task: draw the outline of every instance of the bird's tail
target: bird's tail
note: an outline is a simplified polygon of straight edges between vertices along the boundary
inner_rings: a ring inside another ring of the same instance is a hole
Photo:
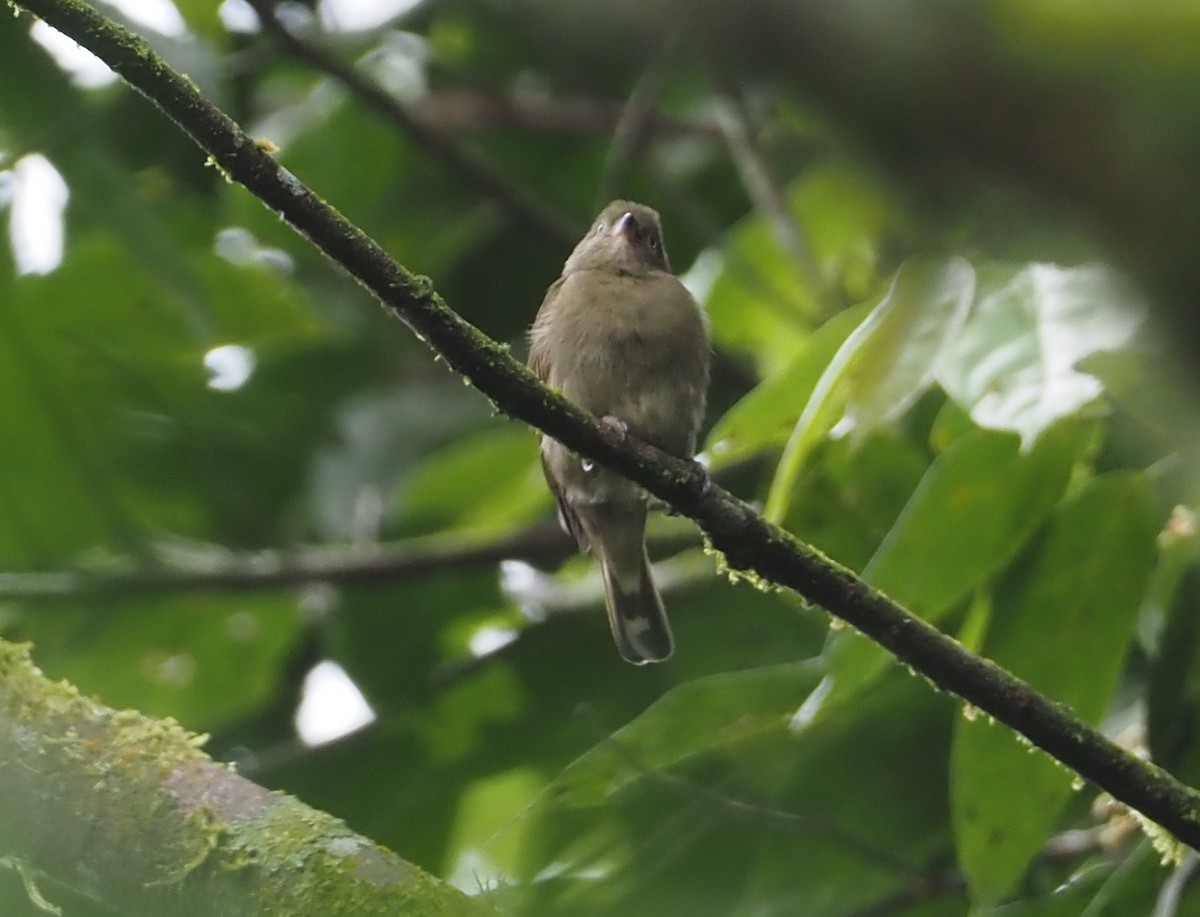
[[[625,513],[621,519],[610,517],[601,524],[588,526],[592,550],[600,566],[603,577],[608,618],[617,648],[623,658],[636,665],[666,660],[673,653],[674,641],[663,604],[652,578],[650,566],[644,543],[645,508]]]

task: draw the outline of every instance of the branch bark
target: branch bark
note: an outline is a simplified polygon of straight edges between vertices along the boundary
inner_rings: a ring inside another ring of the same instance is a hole
[[[469,540],[462,537],[419,537],[396,543],[364,546],[331,545],[239,552],[204,543],[170,543],[149,548],[149,558],[124,558],[93,567],[55,570],[0,571],[0,601],[46,602],[67,598],[117,599],[137,596],[197,592],[239,593],[326,583],[337,585],[389,585],[466,569],[493,566],[505,560],[519,560],[542,567],[555,567],[578,552],[575,544],[554,521],[548,520],[492,540]],[[651,536],[649,545],[652,556],[699,546],[699,537],[692,531]]]
[[[538,427],[573,450],[623,474],[698,523],[732,569],[793,590],[859,629],[921,674],[1018,731],[1047,753],[1194,847],[1200,847],[1200,794],[1155,765],[1142,761],[990,661],[978,657],[787,532],[766,522],[752,507],[711,482],[698,464],[673,458],[631,439],[614,439],[587,414],[542,385],[498,343],[492,341],[446,306],[428,278],[412,275],[394,262],[374,241],[324,203],[224,114],[205,100],[192,83],[166,66],[142,40],[119,28],[79,0],[22,0],[21,5],[99,56],[187,132],[231,178],[246,187],[352,275],[504,412]]]
[[[31,663],[26,649],[0,640],[0,849],[17,861],[120,913],[156,915],[178,913],[207,917],[374,915],[483,915],[496,913],[479,899],[462,894],[349,829],[343,822],[249,781],[199,751],[203,738],[187,732],[171,720],[157,721],[129,711],[115,711],[81,695],[68,685],[49,681]]]

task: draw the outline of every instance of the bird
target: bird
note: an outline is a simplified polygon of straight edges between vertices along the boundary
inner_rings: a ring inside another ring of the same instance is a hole
[[[604,208],[565,262],[561,276],[551,284],[529,331],[529,366],[537,378],[609,426],[680,458],[692,459],[705,412],[711,357],[707,316],[670,267],[659,213],[643,204],[617,199]],[[557,502],[560,522],[582,552],[592,552],[602,572],[607,615],[618,653],[636,666],[668,659],[674,650],[674,638],[652,574],[644,540],[650,497],[637,485],[577,454],[543,433],[540,442],[540,459],[547,482]]]

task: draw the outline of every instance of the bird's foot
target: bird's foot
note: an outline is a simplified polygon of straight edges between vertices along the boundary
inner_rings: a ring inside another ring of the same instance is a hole
[[[605,442],[611,446],[619,446],[626,438],[628,434],[628,424],[616,417],[609,414],[599,419],[598,424],[601,435]]]

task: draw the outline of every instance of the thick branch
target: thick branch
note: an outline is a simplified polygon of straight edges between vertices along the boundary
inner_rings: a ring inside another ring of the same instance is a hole
[[[432,914],[475,915],[495,913],[479,900],[462,894],[349,829],[341,821],[253,783],[200,752],[200,740],[171,721],[157,721],[129,711],[114,711],[78,694],[72,687],[46,679],[31,663],[25,650],[0,640],[0,852],[123,914],[186,914],[204,917]]]
[[[541,429],[575,451],[621,473],[696,521],[732,567],[791,589],[862,631],[917,671],[1005,723],[1063,763],[1195,847],[1200,847],[1200,795],[1159,768],[1139,759],[993,663],[980,658],[861,581],[850,572],[763,519],[749,505],[711,483],[700,465],[670,457],[633,440],[614,441],[585,413],[538,383],[529,371],[444,304],[428,279],[406,273],[371,239],[322,202],[293,175],[280,167],[227,117],[201,97],[193,84],[172,71],[140,40],[117,27],[78,0],[23,0],[22,4],[96,54],[174,119],[217,163],[355,277],[504,411]]]

